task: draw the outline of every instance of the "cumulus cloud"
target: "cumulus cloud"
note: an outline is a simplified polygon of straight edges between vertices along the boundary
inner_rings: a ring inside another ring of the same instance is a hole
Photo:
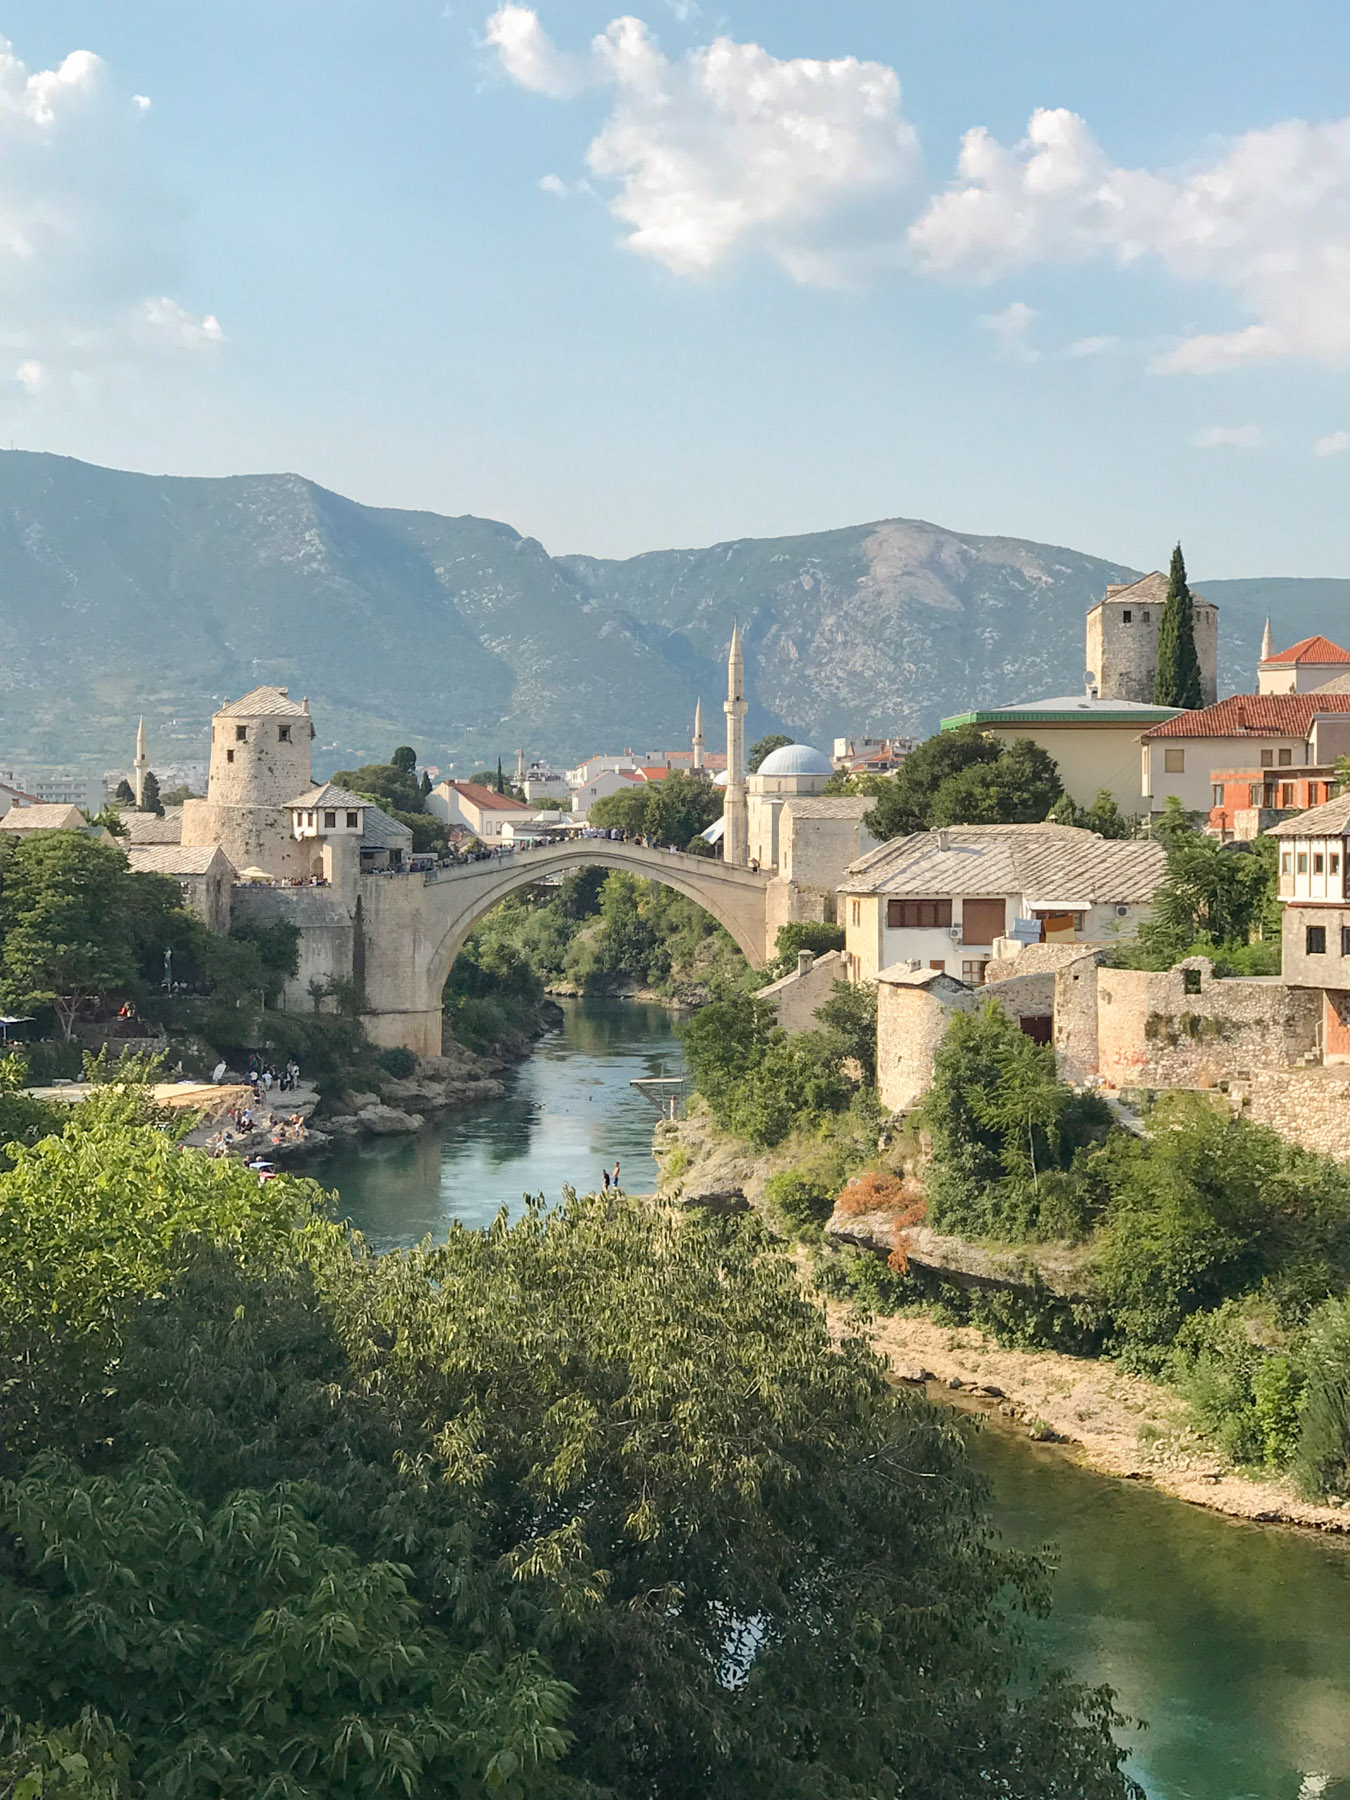
[[[1036,262],[1064,262],[1106,256],[1125,266],[1152,257],[1181,279],[1220,283],[1254,322],[1238,330],[1191,335],[1156,361],[1163,372],[1205,373],[1295,355],[1335,365],[1350,365],[1350,119],[1318,125],[1292,121],[1241,135],[1211,162],[1177,175],[1114,166],[1080,116],[1060,108],[1035,112],[1022,142],[1008,148],[982,128],[966,133],[953,188],[937,197],[910,229],[909,241],[926,269],[988,278]]]
[[[901,114],[899,82],[892,68],[852,58],[779,60],[758,45],[721,37],[676,59],[667,58],[644,24],[632,16],[615,19],[580,55],[558,50],[531,8],[509,3],[487,21],[486,36],[508,77],[534,91],[562,98],[596,87],[610,96],[610,112],[586,153],[590,172],[610,184],[610,208],[626,227],[628,247],[684,275],[703,274],[740,247],[757,246],[801,281],[828,284],[849,279],[861,244],[869,255],[895,248],[893,209],[920,167],[916,136]]]
[[[1199,429],[1192,435],[1191,442],[1194,447],[1202,449],[1231,448],[1252,450],[1260,447],[1264,441],[1261,429],[1253,424],[1234,427],[1212,426]]]
[[[1334,457],[1350,450],[1350,431],[1340,430],[1317,439],[1313,447],[1313,454],[1320,458]]]
[[[1064,351],[1065,356],[1075,359],[1087,358],[1110,353],[1118,347],[1120,341],[1116,336],[1108,335],[1086,336],[1069,344]]]
[[[568,193],[567,185],[560,177],[553,173],[549,173],[540,178],[537,185],[540,190],[556,197],[565,198]]]
[[[1027,343],[1027,335],[1037,316],[1034,310],[1024,302],[1015,301],[1000,312],[981,316],[977,322],[981,328],[989,332],[996,342],[1000,354],[1012,360],[1027,363],[1038,361],[1041,354]]]
[[[142,133],[149,100],[121,89],[103,60],[91,51],[75,50],[53,69],[31,70],[0,37],[0,347],[19,356],[15,380],[35,393],[57,375],[171,350],[198,350],[220,342],[220,325],[212,316],[194,317],[168,293],[178,270],[174,247],[179,213],[152,173]]]

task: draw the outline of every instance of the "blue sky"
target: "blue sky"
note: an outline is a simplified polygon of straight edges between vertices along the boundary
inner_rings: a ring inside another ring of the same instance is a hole
[[[911,515],[964,530],[1041,538],[1149,568],[1181,537],[1197,575],[1350,575],[1350,19],[1344,6],[1006,0],[708,6],[646,0],[625,27],[613,8],[571,0],[502,7],[417,0],[0,0],[12,60],[0,68],[0,441],[138,469],[215,474],[290,467],[363,500],[504,518],[554,549],[613,554]]]

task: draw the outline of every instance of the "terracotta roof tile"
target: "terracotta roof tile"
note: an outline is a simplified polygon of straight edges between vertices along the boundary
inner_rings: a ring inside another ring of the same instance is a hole
[[[1304,639],[1266,659],[1263,666],[1284,665],[1301,663],[1324,664],[1350,663],[1350,652],[1320,634]]]
[[[518,801],[479,784],[457,781],[447,781],[441,786],[453,790],[463,799],[481,811],[508,811],[525,814],[532,814],[534,809],[528,804]]]
[[[1231,696],[1207,708],[1186,712],[1142,733],[1142,741],[1176,738],[1217,738],[1291,736],[1306,737],[1313,718],[1319,714],[1350,712],[1350,693],[1328,693],[1318,690],[1297,694]]]

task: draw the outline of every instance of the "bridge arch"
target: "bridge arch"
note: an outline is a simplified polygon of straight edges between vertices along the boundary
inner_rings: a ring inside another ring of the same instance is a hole
[[[753,967],[765,960],[765,892],[767,877],[687,854],[663,852],[617,841],[589,838],[561,846],[517,852],[505,858],[445,871],[428,883],[430,894],[449,900],[439,938],[431,949],[427,970],[428,988],[439,998],[457,955],[480,920],[510,894],[554,874],[597,865],[653,879],[693,900],[723,926]]]

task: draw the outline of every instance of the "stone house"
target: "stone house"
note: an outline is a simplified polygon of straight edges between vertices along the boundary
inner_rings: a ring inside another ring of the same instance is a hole
[[[989,1000],[998,1005],[1030,1036],[1042,1043],[1049,1038],[1055,976],[1042,972],[1003,981],[986,989],[973,988],[941,970],[901,964],[882,970],[877,979],[877,1081],[880,1103],[892,1112],[907,1111],[920,1103],[932,1084],[934,1059],[954,1013],[975,1011]]]
[[[893,839],[854,864],[838,894],[851,980],[876,980],[883,969],[914,964],[949,974],[971,988],[981,986],[997,941],[1011,935],[1023,942],[1104,943],[1134,936],[1165,870],[1165,852],[1158,842],[1110,839],[1073,827],[1029,824],[955,827]]]
[[[841,952],[831,951],[817,955],[807,950],[798,953],[798,967],[787,975],[759,990],[756,996],[774,1007],[778,1024],[792,1034],[816,1028],[818,1008],[831,998],[835,984],[845,978],[845,961]]]
[[[1304,693],[1324,688],[1326,684],[1350,672],[1350,652],[1323,636],[1319,635],[1301,640],[1283,651],[1264,654],[1258,666],[1258,691],[1263,694]]]
[[[228,932],[232,914],[232,887],[235,871],[225,854],[217,846],[184,846],[176,844],[131,844],[125,848],[128,861],[133,872],[160,874],[176,881],[185,907],[196,915],[210,930],[222,934]]]

